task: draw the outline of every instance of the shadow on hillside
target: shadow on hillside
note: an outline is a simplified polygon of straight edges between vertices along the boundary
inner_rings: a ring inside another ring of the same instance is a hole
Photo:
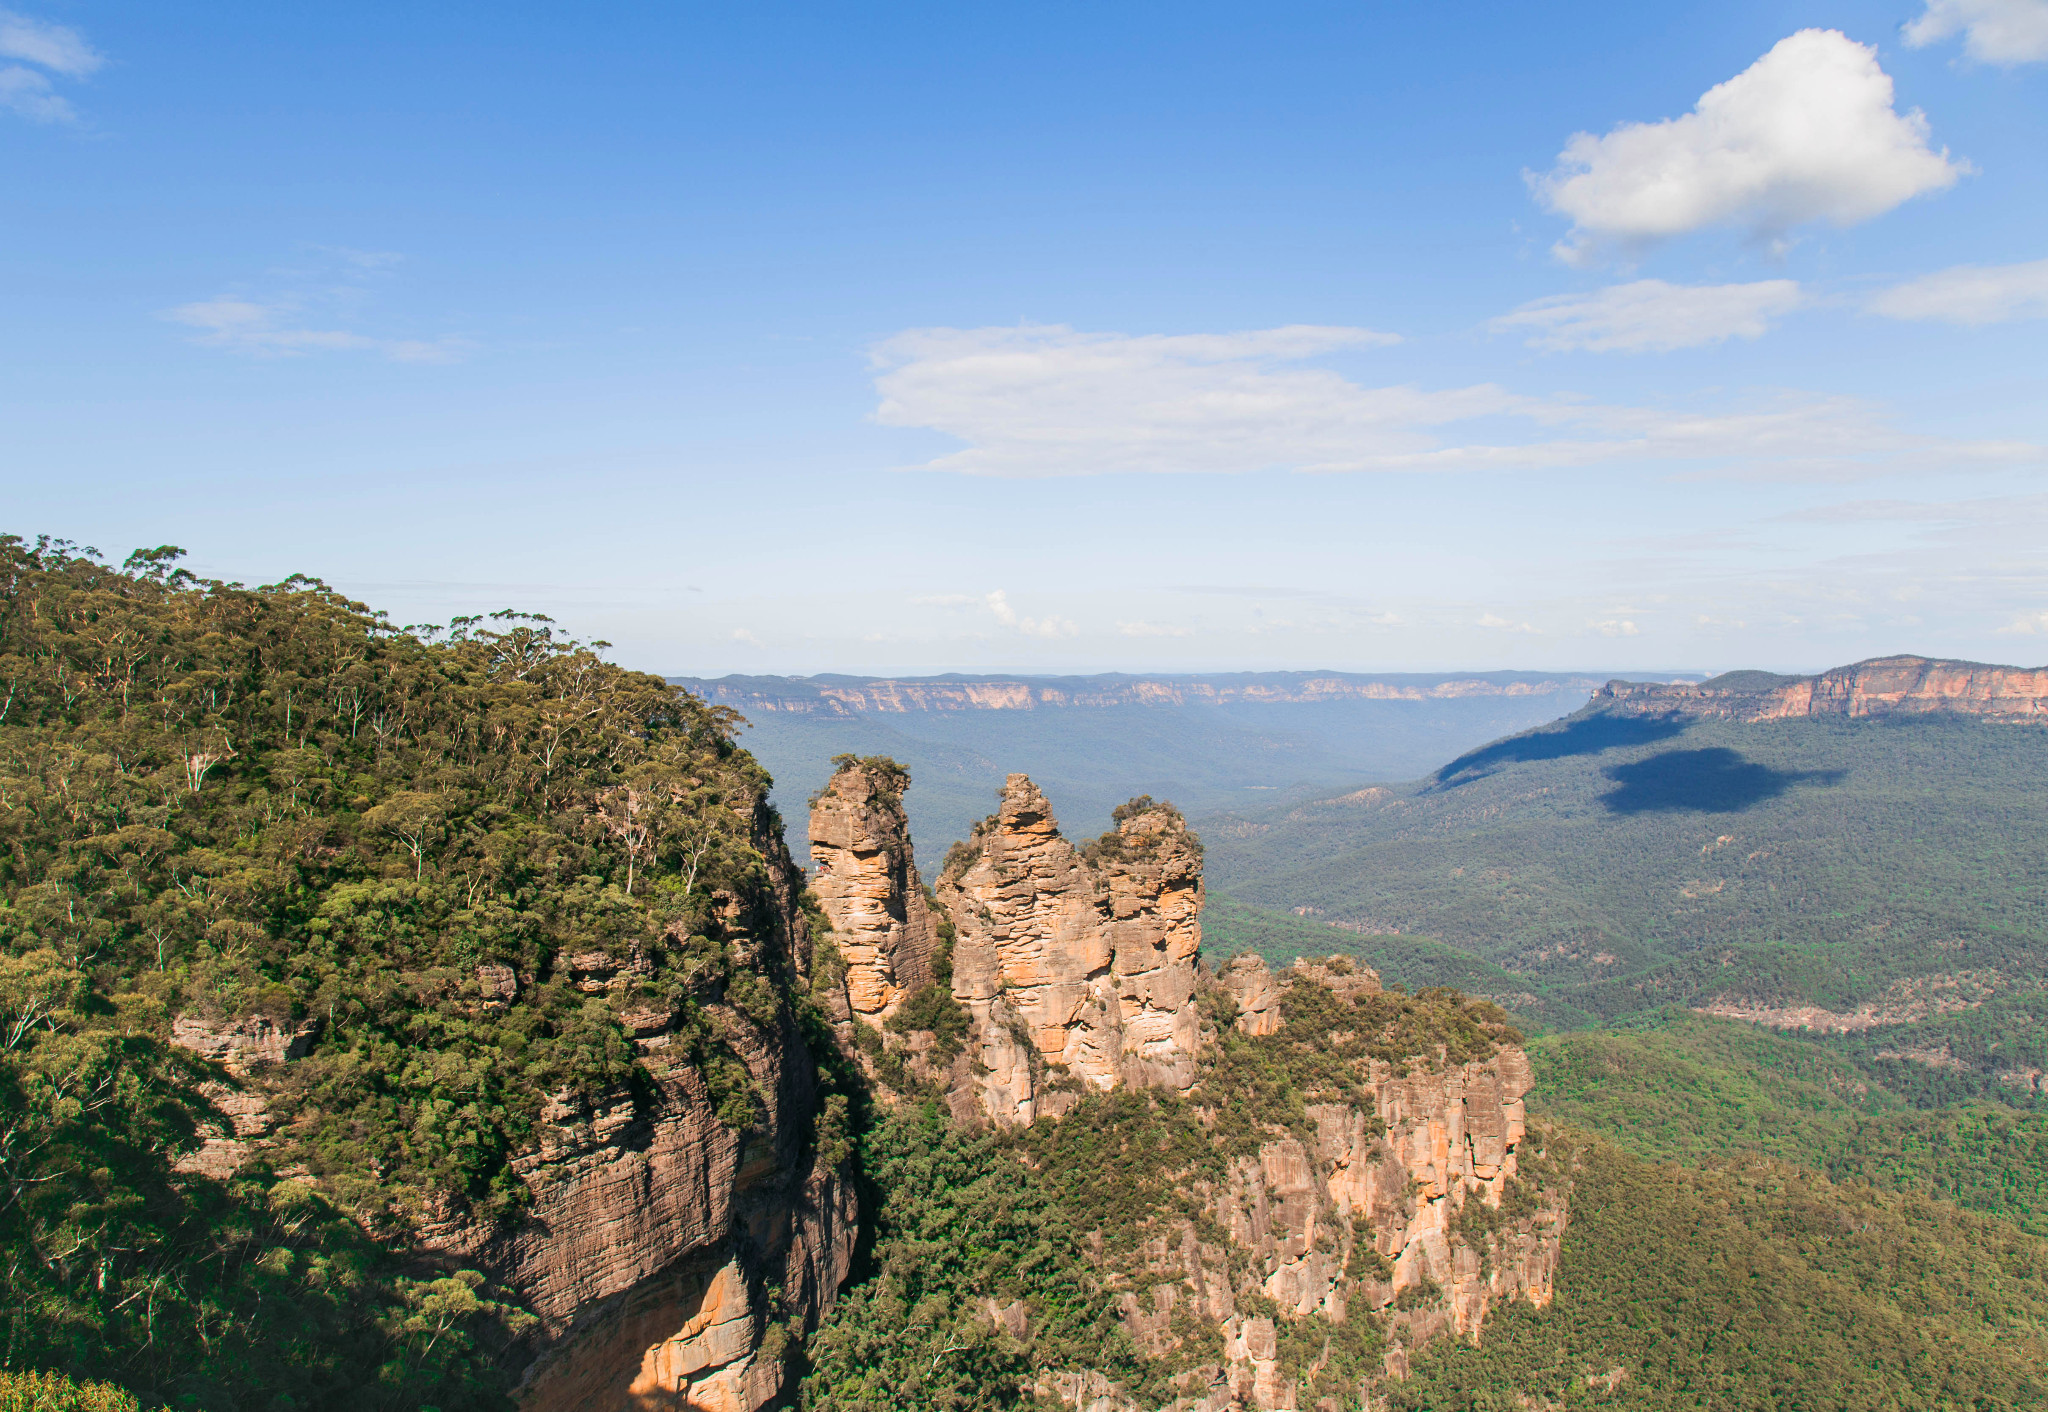
[[[1796,783],[1834,784],[1842,780],[1845,770],[1783,771],[1747,760],[1731,749],[1717,747],[1666,751],[1637,762],[1610,767],[1602,773],[1618,786],[1599,799],[1611,813],[1627,814],[1668,811],[1738,812],[1779,796]]]
[[[1560,729],[1544,729],[1498,741],[1459,757],[1437,771],[1433,779],[1439,787],[1455,787],[1482,777],[1505,764],[1595,754],[1612,749],[1654,743],[1680,734],[1688,724],[1673,716],[1647,717],[1591,714],[1569,722]]]

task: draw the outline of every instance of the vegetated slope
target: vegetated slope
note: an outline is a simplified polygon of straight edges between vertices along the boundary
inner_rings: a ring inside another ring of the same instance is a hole
[[[741,739],[776,779],[775,802],[789,823],[791,851],[804,858],[803,801],[832,775],[831,759],[843,754],[892,757],[910,768],[919,783],[908,805],[926,871],[988,811],[990,798],[1012,771],[1028,773],[1061,804],[1063,821],[1080,837],[1107,827],[1111,807],[1139,793],[1171,800],[1189,812],[1247,808],[1386,778],[1409,778],[1483,741],[1568,713],[1586,700],[1588,677],[1498,673],[1450,681],[1475,693],[1400,700],[1359,696],[1334,699],[1135,702],[1118,697],[1120,704],[1037,704],[1028,709],[874,709],[875,685],[861,678],[678,678],[674,680],[742,713],[749,724]],[[1027,692],[1056,692],[1064,701],[1132,678],[1008,678],[1005,701]],[[1424,693],[1445,688],[1443,678],[1352,678],[1328,673],[1332,679]],[[1162,679],[1160,685],[1265,683],[1266,676]],[[818,696],[820,682],[840,684],[855,706]],[[1276,692],[1309,674],[1271,674]]]
[[[1210,956],[1223,959],[1245,952],[1257,954],[1275,968],[1290,966],[1295,959],[1340,955],[1365,958],[1387,983],[1414,990],[1443,985],[1486,997],[1512,1008],[1527,980],[1493,963],[1426,937],[1391,934],[1365,935],[1294,914],[1248,905],[1223,892],[1211,891],[1203,916],[1204,944]]]
[[[1973,1101],[1937,1108],[1914,1106],[1919,1095],[1889,1090],[1841,1041],[1778,1034],[1747,1024],[1669,1010],[1618,1030],[1575,1031],[1538,1037],[1528,1047],[1537,1082],[1530,1105],[1546,1117],[1598,1133],[1643,1158],[1702,1167],[1746,1152],[1804,1166],[1840,1181],[1859,1181],[2005,1218],[2034,1234],[2048,1236],[2048,1114]],[[1909,1079],[1925,1066],[1907,1065],[1899,1072]]]
[[[251,590],[175,572],[175,550],[140,552],[121,571],[69,546],[0,536],[0,1364],[116,1379],[150,1402],[203,1407],[499,1407],[508,1376],[498,1357],[535,1319],[455,1257],[414,1263],[413,1233],[517,1223],[535,1195],[513,1160],[547,1138],[574,1146],[576,1115],[603,1104],[614,1124],[642,1122],[654,1089],[632,1038],[658,1027],[731,1138],[787,1094],[763,1094],[740,1054],[781,1053],[791,1085],[811,1083],[791,1015],[787,959],[770,945],[782,899],[755,842],[775,839],[761,770],[730,741],[730,717],[650,677],[612,667],[535,619],[464,620],[443,642],[401,631],[311,579]],[[169,1041],[191,1033],[271,1037],[276,1063],[249,1083]],[[247,1137],[238,1162],[193,1166],[206,1128]]]
[[[1563,1024],[1675,1003],[1821,1007],[1859,1024],[1915,1020],[2019,987],[2048,973],[2048,736],[2037,727],[1939,715],[1887,720],[1793,720],[1750,723],[1617,714],[1593,706],[1562,722],[1478,749],[1417,783],[1204,823],[1214,878],[1238,900],[1363,930],[1427,935],[1525,977],[1522,1012]]]
[[[1827,1178],[1765,1158],[1740,1158],[1699,1170],[1647,1163],[1601,1140],[1549,1134],[1553,1159],[1570,1162],[1575,1174],[1555,1300],[1547,1310],[1504,1306],[1477,1348],[1461,1341],[1433,1345],[1415,1358],[1412,1378],[1388,1387],[1391,1406],[1416,1412],[1521,1407],[1667,1409],[1827,1409],[1831,1412],[1917,1408],[2018,1409],[2048,1401],[2048,1241],[1937,1201]]]

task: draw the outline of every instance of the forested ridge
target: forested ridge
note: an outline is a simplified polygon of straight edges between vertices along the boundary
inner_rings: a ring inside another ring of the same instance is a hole
[[[789,980],[743,942],[770,901],[758,841],[776,837],[762,771],[732,743],[733,718],[652,677],[616,668],[542,619],[512,613],[408,630],[306,577],[258,588],[194,579],[171,548],[139,552],[117,569],[89,549],[0,536],[0,1248],[0,1367],[51,1367],[115,1380],[151,1401],[199,1407],[497,1405],[504,1382],[493,1355],[531,1320],[478,1273],[407,1264],[402,1236],[422,1219],[515,1220],[525,1191],[508,1167],[549,1098],[632,1086],[633,1054],[618,1012],[636,1001],[670,1007],[728,1122],[744,1126],[758,1101],[722,1027],[777,1024]],[[175,1168],[203,1127],[228,1128],[198,1085],[228,1077],[166,1039],[177,1015],[206,1026],[259,1016],[313,1040],[267,1096],[277,1127],[260,1159],[223,1181]],[[592,936],[643,957],[636,994],[587,995],[557,959]],[[487,1004],[477,977],[489,965],[520,978],[514,1002]]]

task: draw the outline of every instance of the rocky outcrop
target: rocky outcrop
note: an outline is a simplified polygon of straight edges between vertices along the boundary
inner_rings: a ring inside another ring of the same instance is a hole
[[[1594,693],[1591,704],[1616,714],[1685,716],[1753,722],[1794,718],[1865,717],[1946,713],[1982,716],[2005,721],[2048,721],[2048,668],[2030,669],[1905,656],[1873,659],[1809,677],[1785,677],[1762,672],[1734,672],[1698,684],[1613,681]]]
[[[1224,1362],[1190,1368],[1181,1380],[1206,1384],[1175,1405],[1189,1412],[1303,1407],[1308,1396],[1280,1356],[1284,1328],[1315,1315],[1340,1326],[1362,1306],[1379,1315],[1389,1339],[1379,1376],[1405,1377],[1409,1351],[1438,1336],[1477,1337],[1492,1306],[1516,1298],[1542,1306],[1552,1299],[1566,1212],[1563,1194],[1529,1181],[1520,1169],[1527,1132],[1523,1100],[1534,1080],[1520,1047],[1505,1044],[1488,1058],[1460,1064],[1371,1060],[1362,1087],[1366,1102],[1309,1104],[1312,1134],[1277,1136],[1230,1164],[1225,1180],[1192,1184],[1208,1225],[1185,1219],[1148,1243],[1120,1301],[1124,1325],[1152,1356],[1174,1363],[1190,1348],[1189,1327],[1221,1327]],[[1273,978],[1257,958],[1239,958],[1221,977],[1233,995],[1308,985],[1336,988],[1347,1002],[1379,992],[1370,970],[1301,964]],[[1362,1389],[1352,1388],[1343,1405],[1356,1406]]]
[[[845,966],[844,991],[851,1016],[877,1025],[935,977],[936,928],[912,854],[902,796],[909,777],[891,761],[843,759],[826,787],[813,800],[808,828],[814,865],[809,885],[832,924],[832,940]]]
[[[1047,798],[1022,774],[1012,774],[1004,786],[998,810],[950,860],[936,893],[956,932],[952,955],[953,994],[968,1012],[972,1031],[954,1086],[954,1111],[1012,1126],[1062,1112],[1083,1093],[1125,1085],[1187,1087],[1192,1081],[1199,1026],[1194,1005],[1203,895],[1198,848],[1176,810],[1144,800],[1118,809],[1117,827],[1082,853],[1061,835]]]
[[[220,1065],[229,1078],[206,1080],[197,1087],[220,1116],[201,1125],[199,1149],[180,1156],[173,1164],[176,1169],[222,1179],[235,1175],[255,1154],[275,1127],[264,1083],[272,1071],[308,1053],[320,1029],[313,1019],[283,1020],[261,1015],[214,1020],[188,1013],[173,1017],[170,1043]]]

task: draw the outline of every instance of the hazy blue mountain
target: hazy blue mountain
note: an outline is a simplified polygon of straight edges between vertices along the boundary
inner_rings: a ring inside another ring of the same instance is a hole
[[[841,753],[890,755],[910,768],[915,782],[906,800],[921,856],[933,860],[989,809],[1006,773],[1027,772],[1052,798],[1066,832],[1077,837],[1101,831],[1115,805],[1140,792],[1171,800],[1192,816],[1308,798],[1381,780],[1412,778],[1482,743],[1577,710],[1603,678],[1594,674],[1500,672],[1460,675],[1284,673],[1172,676],[859,678],[838,676],[670,678],[713,702],[738,708],[749,722],[742,742],[771,771],[793,848],[805,855],[806,797],[830,775],[830,759]]]

